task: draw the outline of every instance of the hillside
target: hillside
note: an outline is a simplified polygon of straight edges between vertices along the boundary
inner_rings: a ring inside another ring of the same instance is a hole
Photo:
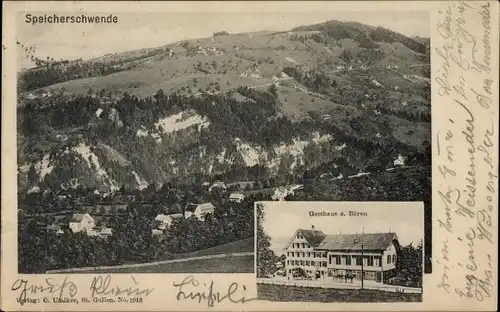
[[[232,180],[272,180],[277,185],[299,180],[313,169],[333,162],[347,172],[362,172],[374,167],[390,168],[399,155],[416,164],[426,164],[430,134],[430,66],[428,44],[385,29],[360,24],[333,22],[302,27],[286,32],[264,32],[237,34],[220,33],[213,37],[188,40],[155,48],[106,55],[97,59],[66,62],[42,62],[38,68],[21,73],[19,85],[18,144],[19,188],[21,193],[33,193],[49,190],[57,192],[72,188],[98,188],[103,192],[114,192],[123,186],[139,190],[168,183],[193,183],[197,181],[215,181],[233,171]]]

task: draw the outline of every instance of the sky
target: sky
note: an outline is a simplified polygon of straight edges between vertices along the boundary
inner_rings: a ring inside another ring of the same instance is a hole
[[[424,226],[423,203],[413,202],[380,202],[316,202],[312,203],[302,202],[265,202],[264,207],[265,216],[263,226],[265,231],[271,238],[271,249],[278,250],[283,249],[297,229],[311,229],[314,224],[315,230],[320,230],[327,234],[349,234],[364,233],[394,232],[403,246],[407,245],[411,242],[417,244],[424,236]],[[309,211],[322,212],[345,212],[347,216],[349,211],[366,212],[368,216],[345,217],[338,216],[334,217],[328,216],[309,216]]]
[[[367,12],[351,11],[343,12],[331,11],[299,12],[219,12],[133,13],[114,13],[118,18],[118,24],[41,24],[33,25],[26,23],[26,12],[18,16],[16,39],[21,43],[36,47],[35,57],[44,58],[49,56],[55,59],[75,59],[80,58],[87,59],[104,55],[104,54],[159,46],[187,39],[210,37],[214,32],[223,30],[231,33],[250,32],[264,30],[288,30],[297,26],[313,24],[331,20],[355,21],[374,26],[382,26],[402,33],[408,36],[430,37],[430,27],[429,12],[422,11],[390,12]],[[55,12],[27,12],[33,15],[50,14]],[[20,66],[30,66],[26,60],[21,60]],[[73,13],[58,13],[62,15],[73,15]],[[106,16],[110,13],[101,13]]]

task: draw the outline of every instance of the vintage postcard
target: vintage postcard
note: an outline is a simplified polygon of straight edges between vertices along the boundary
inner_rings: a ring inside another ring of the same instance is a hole
[[[413,202],[318,202],[313,205],[309,202],[264,202],[256,204],[256,236],[257,244],[256,257],[258,299],[264,300],[293,302],[297,301],[316,302],[422,302],[424,215],[423,203]],[[287,220],[287,222],[277,225],[276,220]]]
[[[492,1],[365,1],[361,2],[307,1],[40,2],[15,1],[3,4],[2,105],[1,309],[9,311],[68,310],[192,311],[389,310],[497,310],[498,163],[498,127],[499,3]]]

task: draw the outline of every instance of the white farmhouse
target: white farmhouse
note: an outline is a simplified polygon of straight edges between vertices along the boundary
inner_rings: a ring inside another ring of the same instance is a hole
[[[184,213],[186,218],[188,218],[194,215],[198,220],[203,221],[204,221],[206,217],[209,213],[213,215],[215,210],[215,206],[209,202],[208,203],[198,204],[190,204],[186,205],[185,211]]]
[[[218,181],[214,183],[209,187],[209,192],[211,192],[215,189],[218,188],[224,190],[226,190],[227,187],[225,183],[223,182]]]
[[[167,215],[163,214],[158,214],[155,219],[155,221],[158,221],[159,223],[158,229],[163,230],[164,230],[171,226],[174,220],[183,218],[183,217],[182,213],[177,213],[175,214],[171,214]]]
[[[232,202],[241,203],[245,199],[245,195],[241,193],[233,193],[229,196],[229,200]]]
[[[400,154],[399,154],[397,159],[396,160],[395,159],[393,163],[395,167],[402,166],[404,166],[406,161],[406,157],[405,157]]]
[[[83,214],[77,213],[72,216],[70,220],[69,225],[70,230],[74,233],[82,232],[88,232],[92,230],[94,228],[95,224],[95,220],[87,213]]]
[[[288,189],[287,189],[283,187],[278,187],[280,188],[275,189],[275,191],[272,197],[273,200],[284,201],[286,197],[289,193]]]

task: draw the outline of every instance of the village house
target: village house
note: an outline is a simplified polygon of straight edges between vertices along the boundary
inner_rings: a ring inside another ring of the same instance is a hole
[[[309,276],[313,276],[317,279],[330,279],[351,277],[360,281],[363,273],[363,279],[381,283],[396,275],[396,266],[397,258],[400,247],[396,233],[347,234],[329,235],[313,228],[310,230],[298,229],[285,247],[286,257],[285,265],[287,274],[293,277],[293,272],[300,268]]]
[[[239,203],[243,202],[244,198],[245,200],[245,195],[240,193],[231,193],[229,197],[229,201]]]
[[[162,214],[158,214],[154,220],[159,222],[158,229],[160,230],[164,230],[171,226],[174,220],[180,219],[184,218],[183,217],[182,213],[178,213],[174,214],[170,214],[168,215]]]
[[[271,198],[273,199],[271,200],[285,201],[285,199],[288,194],[288,189],[287,189],[283,187],[279,187],[275,189],[274,193]]]
[[[209,213],[213,215],[215,211],[215,206],[209,202],[210,203],[196,204],[191,203],[186,205],[184,213],[185,218],[188,218],[194,215],[198,220],[203,221],[204,221],[206,217]]]
[[[405,157],[400,154],[399,154],[397,159],[396,160],[395,159],[393,163],[395,167],[402,166],[404,166],[406,161],[406,157]]]
[[[49,90],[48,92],[44,92],[40,95],[43,97],[52,97],[52,94]]]
[[[34,93],[29,92],[31,93],[27,93],[29,94],[25,95],[25,99],[32,100],[34,100],[38,98],[38,96],[33,94]]]
[[[88,232],[92,230],[95,226],[95,220],[87,213],[83,214],[79,213],[74,213],[76,214],[73,214],[69,222],[69,226],[70,230],[74,233],[82,232]]]
[[[51,224],[46,227],[47,231],[57,234],[64,234],[64,232],[60,225],[52,224]]]
[[[227,187],[224,182],[222,182],[218,181],[214,183],[209,187],[208,191],[211,192],[215,189],[217,188],[222,190],[226,190],[227,188]]]
[[[105,226],[98,226],[93,228],[87,232],[87,235],[90,236],[106,237],[111,236],[113,232],[112,229]]]

